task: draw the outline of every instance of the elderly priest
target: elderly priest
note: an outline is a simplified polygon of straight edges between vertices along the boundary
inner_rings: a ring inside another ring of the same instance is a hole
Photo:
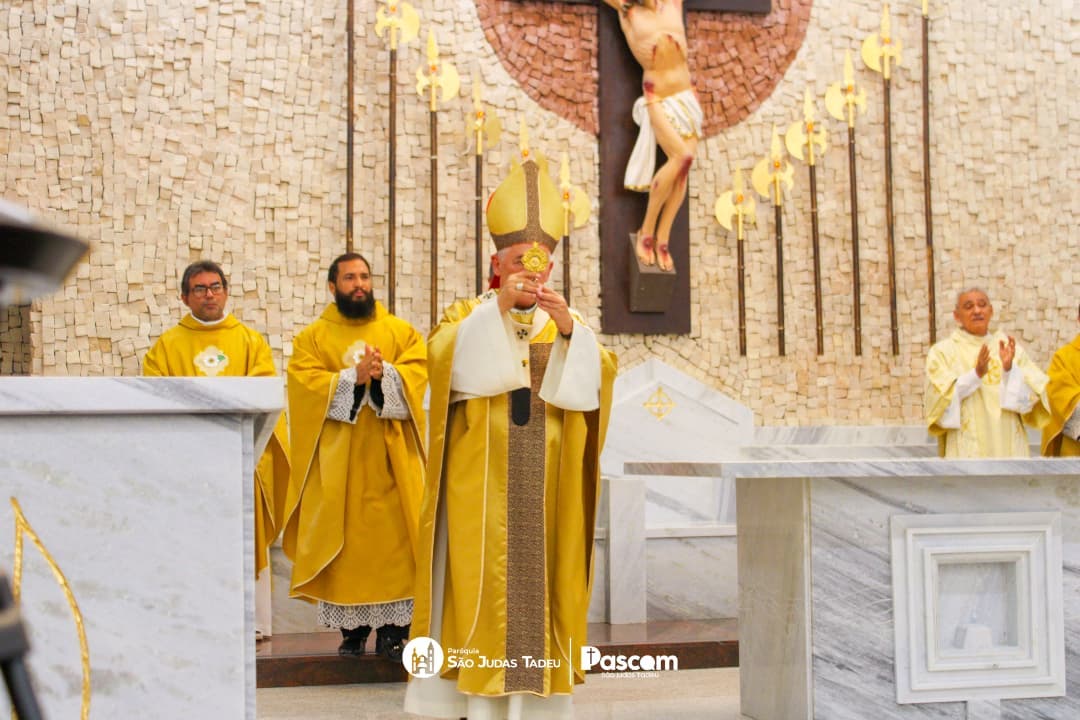
[[[958,294],[954,317],[960,326],[950,337],[935,344],[929,351],[926,367],[927,378],[924,405],[929,432],[938,438],[940,456],[949,458],[1029,457],[1027,427],[1040,428],[1049,420],[1049,405],[1045,392],[1047,377],[1029,358],[1013,336],[989,328],[994,311],[987,294],[979,288],[971,288]]]

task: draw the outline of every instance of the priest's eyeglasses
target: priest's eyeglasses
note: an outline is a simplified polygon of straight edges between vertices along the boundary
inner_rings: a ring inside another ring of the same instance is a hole
[[[208,286],[199,284],[191,286],[191,293],[196,296],[201,297],[211,294],[218,295],[222,294],[225,290],[224,284],[219,283],[215,283]]]

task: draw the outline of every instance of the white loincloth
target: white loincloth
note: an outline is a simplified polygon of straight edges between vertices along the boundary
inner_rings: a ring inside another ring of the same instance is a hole
[[[656,137],[651,125],[646,98],[642,96],[635,101],[632,112],[633,119],[640,127],[640,132],[628,162],[624,178],[624,188],[640,192],[648,192],[656,169]],[[693,89],[689,88],[674,95],[653,101],[659,103],[665,115],[676,131],[684,138],[695,137],[702,138],[703,111]]]

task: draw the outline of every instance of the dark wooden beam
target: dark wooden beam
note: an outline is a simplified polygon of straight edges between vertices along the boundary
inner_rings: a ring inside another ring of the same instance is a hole
[[[599,169],[599,219],[601,254],[601,328],[604,333],[688,334],[691,326],[689,274],[689,202],[683,202],[672,228],[669,244],[678,274],[667,312],[637,313],[629,310],[629,286],[630,264],[634,259],[628,249],[628,235],[638,229],[646,210],[648,194],[626,190],[623,186],[625,168],[638,133],[638,128],[631,118],[632,105],[641,93],[641,70],[629,49],[614,12],[601,12],[598,19],[598,69],[600,77],[618,77],[620,82],[599,82],[599,124],[600,128]],[[658,147],[658,167],[664,162],[663,153]]]

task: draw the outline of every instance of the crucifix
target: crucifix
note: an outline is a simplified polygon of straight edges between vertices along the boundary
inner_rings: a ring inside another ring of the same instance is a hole
[[[641,227],[649,195],[625,189],[623,176],[639,129],[631,117],[634,103],[642,93],[642,70],[629,48],[620,25],[618,13],[601,0],[523,0],[532,4],[558,2],[594,5],[598,13],[598,48],[599,170],[602,318],[602,330],[606,333],[683,334],[690,332],[689,243],[689,215],[685,201],[675,217],[669,241],[670,255],[674,262],[674,287],[665,310],[656,312],[635,312],[630,309],[628,278],[632,263],[636,262],[633,246],[626,239]],[[771,0],[683,0],[684,12],[769,13]],[[685,23],[693,52],[693,15]],[[657,164],[659,168],[666,160],[661,152]]]

